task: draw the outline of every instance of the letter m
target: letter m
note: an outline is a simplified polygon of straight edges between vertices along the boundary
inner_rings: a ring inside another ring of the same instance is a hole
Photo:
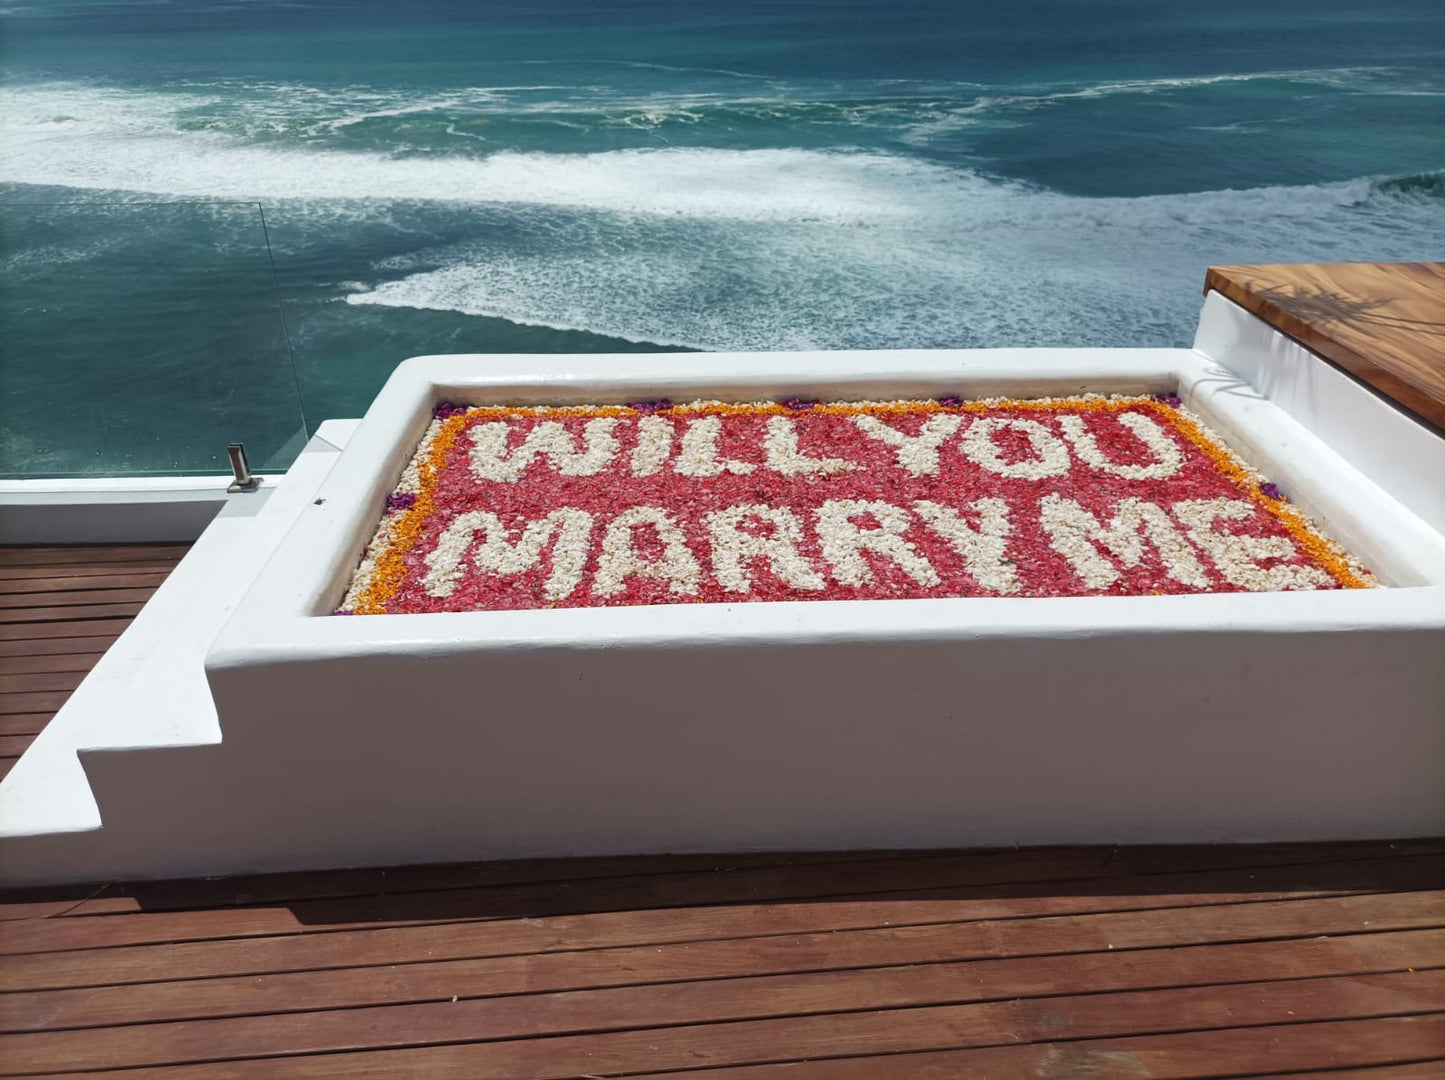
[[[1089,589],[1106,589],[1121,577],[1118,566],[1132,569],[1144,565],[1146,538],[1162,562],[1167,576],[1179,583],[1205,589],[1211,582],[1192,549],[1163,510],[1155,504],[1135,498],[1125,498],[1115,504],[1112,519],[1106,526],[1076,501],[1051,494],[1040,503],[1040,520],[1054,550],[1065,558]]]
[[[445,530],[434,549],[424,558],[428,571],[421,584],[429,596],[444,597],[453,594],[464,574],[463,561],[469,550],[477,571],[507,576],[522,574],[540,563],[543,550],[556,532],[551,569],[544,590],[547,599],[554,602],[567,598],[582,580],[593,522],[591,515],[579,509],[561,508],[538,520],[523,523],[520,537],[513,541],[499,517],[490,511],[472,511],[458,515]]]

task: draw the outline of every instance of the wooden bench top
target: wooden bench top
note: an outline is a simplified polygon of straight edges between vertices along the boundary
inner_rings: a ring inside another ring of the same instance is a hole
[[[1205,292],[1217,291],[1412,412],[1439,427],[1445,427],[1445,262],[1427,263],[1372,263],[1211,266],[1206,277]]]

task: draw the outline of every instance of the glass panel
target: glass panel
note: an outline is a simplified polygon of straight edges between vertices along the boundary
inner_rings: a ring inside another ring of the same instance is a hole
[[[177,475],[227,473],[226,443],[244,442],[253,471],[284,471],[305,443],[306,430],[260,206],[253,203],[103,203],[5,204],[0,263],[0,477]]]

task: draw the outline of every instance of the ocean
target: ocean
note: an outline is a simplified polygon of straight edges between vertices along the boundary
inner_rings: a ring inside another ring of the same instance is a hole
[[[1441,259],[1445,238],[1445,7],[1436,0],[1221,0],[1202,6],[1147,0],[894,0],[492,2],[481,0],[3,0],[0,4],[0,264],[0,471],[9,476],[189,472],[223,469],[225,442],[244,439],[256,467],[283,468],[321,419],[360,415],[397,362],[431,353],[1189,344],[1209,263]]]

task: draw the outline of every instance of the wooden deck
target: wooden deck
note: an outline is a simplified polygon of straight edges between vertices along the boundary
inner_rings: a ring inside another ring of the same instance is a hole
[[[1354,844],[673,857],[489,863],[141,884],[111,883],[0,893],[0,1074],[126,1077],[564,1078],[643,1075],[701,1080],[873,1080],[1274,1076],[1421,1080],[1445,1076],[1445,840]],[[179,547],[0,550],[5,601],[0,649],[9,737],[32,735],[180,555]]]
[[[1381,263],[1211,266],[1206,277],[1205,291],[1216,290],[1435,426],[1445,429],[1445,263],[1385,264]]]
[[[0,777],[4,776],[69,695],[188,550],[189,544],[158,544],[73,547],[0,547]]]

